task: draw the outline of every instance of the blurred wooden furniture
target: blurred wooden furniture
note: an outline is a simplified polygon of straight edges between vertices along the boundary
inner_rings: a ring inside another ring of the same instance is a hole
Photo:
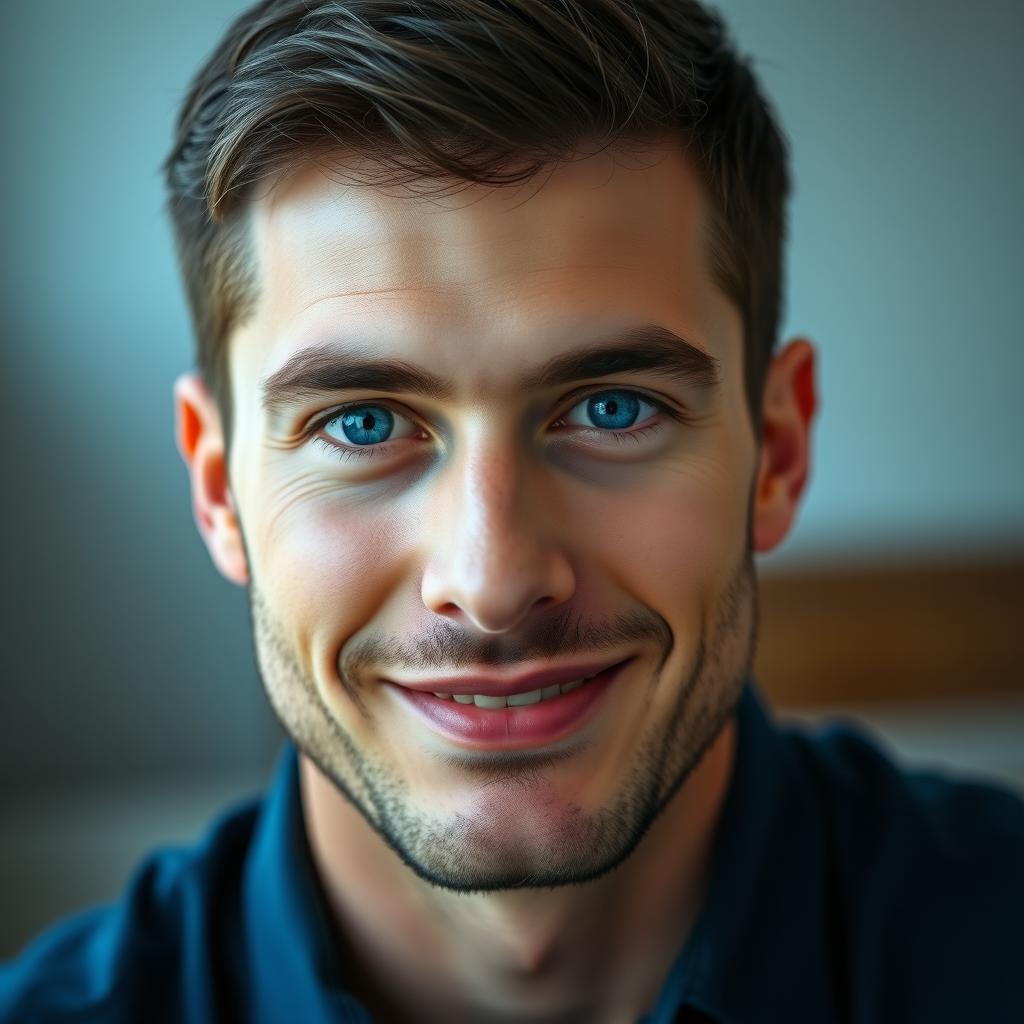
[[[760,579],[761,620],[755,673],[765,693],[775,707],[902,701],[1024,693],[1024,560],[1018,555],[1001,564],[909,565],[896,564],[766,573]]]

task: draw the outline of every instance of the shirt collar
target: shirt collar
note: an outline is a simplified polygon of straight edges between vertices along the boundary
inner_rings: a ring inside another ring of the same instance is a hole
[[[247,1018],[261,1023],[290,1020],[311,1024],[335,1024],[339,1021],[370,1022],[360,1003],[345,991],[335,932],[310,853],[303,820],[297,750],[289,741],[283,751],[256,826],[243,881],[243,910],[245,937],[251,968],[252,1001]]]
[[[737,708],[737,740],[734,767],[713,850],[711,876],[703,907],[690,936],[671,970],[654,1011],[646,1020],[653,1024],[670,1024],[684,1006],[693,1007],[720,1024],[741,1024],[771,1020],[828,1022],[835,1019],[830,944],[826,838],[820,808],[796,748],[770,719],[754,683],[748,681]]]
[[[674,963],[648,1023],[670,1024],[684,1006],[694,1007],[721,1024],[741,1024],[765,1019],[831,1021],[834,1016],[830,966],[825,837],[817,802],[798,761],[798,753],[769,718],[752,681],[745,687],[737,708],[737,738],[735,762],[713,850],[712,871],[704,904],[690,937]],[[335,934],[311,858],[302,815],[297,751],[287,742],[260,814],[243,881],[243,926],[253,979],[253,1020],[369,1021],[364,1009],[344,988]]]

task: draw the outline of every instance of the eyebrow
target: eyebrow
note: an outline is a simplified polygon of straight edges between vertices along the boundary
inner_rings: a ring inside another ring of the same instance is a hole
[[[532,391],[615,374],[644,371],[690,388],[709,389],[720,384],[719,362],[700,347],[660,324],[649,324],[617,333],[613,338],[560,354],[515,382],[519,390]],[[365,390],[393,393],[414,393],[436,400],[450,399],[455,391],[452,384],[434,373],[403,360],[373,358],[370,348],[340,348],[332,343],[320,343],[296,353],[261,383],[262,404],[268,415],[278,414],[295,404],[325,392]]]

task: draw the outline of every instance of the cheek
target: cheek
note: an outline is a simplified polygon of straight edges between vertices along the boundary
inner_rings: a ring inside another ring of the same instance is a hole
[[[584,517],[587,550],[603,562],[605,572],[623,590],[666,617],[700,615],[730,574],[746,542],[746,498],[735,472],[723,460],[693,461],[663,473],[645,488],[605,496],[600,513]]]
[[[269,510],[261,535],[260,586],[273,603],[281,622],[286,625],[299,658],[311,657],[318,669],[332,673],[339,648],[379,611],[394,582],[394,567],[397,562],[397,532],[390,517],[358,506],[354,507],[330,497],[307,494]]]

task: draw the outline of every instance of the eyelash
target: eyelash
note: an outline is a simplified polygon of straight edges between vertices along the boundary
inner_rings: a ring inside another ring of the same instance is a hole
[[[328,440],[317,433],[329,423],[353,409],[375,405],[398,411],[389,401],[367,401],[353,403],[337,408],[311,425],[309,431],[313,443],[325,449],[328,453],[342,461],[354,458],[368,459],[376,457],[390,445],[387,441],[376,445],[346,446],[338,442]],[[666,403],[643,392],[626,388],[604,388],[586,393],[557,418],[555,422],[562,420],[589,398],[614,391],[634,395],[655,408],[659,414],[681,423],[689,423],[689,417]],[[576,428],[613,438],[618,445],[628,442],[639,444],[646,437],[659,431],[665,425],[659,422],[640,428],[615,431],[597,428]]]

